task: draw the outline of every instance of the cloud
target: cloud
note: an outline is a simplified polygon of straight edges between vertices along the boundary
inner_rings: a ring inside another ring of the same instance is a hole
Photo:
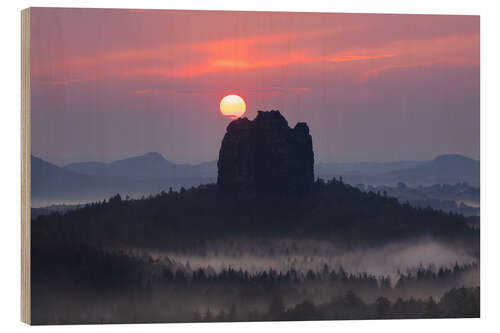
[[[70,86],[77,82],[96,80],[130,80],[158,78],[163,79],[195,79],[209,75],[226,75],[246,71],[254,71],[257,76],[269,69],[286,68],[291,76],[296,75],[306,67],[321,64],[319,77],[328,71],[337,71],[342,67],[349,68],[349,76],[363,82],[390,68],[425,66],[443,62],[479,63],[479,32],[471,32],[469,27],[453,34],[451,27],[435,24],[450,21],[448,25],[460,27],[460,18],[440,18],[421,16],[365,16],[356,18],[343,15],[347,19],[338,22],[318,25],[309,22],[310,27],[300,29],[296,23],[290,21],[290,29],[251,29],[245,35],[234,31],[233,37],[228,37],[226,32],[217,34],[199,24],[191,24],[193,31],[189,35],[199,35],[198,40],[169,40],[166,36],[161,43],[145,44],[131,42],[118,48],[104,45],[81,54],[60,58],[48,56],[41,62],[35,62],[32,68],[33,78],[44,78],[40,84],[51,86]],[[188,15],[189,13],[158,12],[147,10],[151,18],[167,15]],[[404,20],[428,23],[428,27],[407,28]],[[396,24],[401,26],[402,31],[395,30]],[[139,15],[139,19],[144,19],[144,15]],[[388,22],[388,27],[381,23]],[[63,55],[67,52],[57,52]]]
[[[216,41],[197,44],[188,44],[174,47],[162,46],[153,49],[116,51],[100,54],[90,57],[78,57],[70,58],[56,65],[47,66],[46,70],[41,67],[34,72],[34,76],[50,76],[49,80],[43,81],[42,84],[55,86],[60,85],[69,86],[77,82],[84,81],[114,79],[129,80],[137,78],[172,78],[189,79],[211,74],[261,70],[294,66],[305,66],[315,64],[334,65],[360,64],[359,69],[353,68],[352,73],[364,81],[386,70],[394,68],[432,65],[441,62],[470,63],[479,62],[471,52],[476,36],[463,38],[457,43],[457,37],[444,39],[425,40],[414,42],[401,42],[374,48],[340,50],[329,54],[322,49],[308,48],[301,44],[284,46],[288,43],[281,35],[266,36]],[[69,73],[78,78],[68,80]],[[454,49],[454,54],[450,53],[450,48]],[[316,35],[304,35],[311,38]],[[331,70],[335,67],[324,67]]]
[[[78,73],[79,80],[86,80],[91,79],[96,75],[102,78],[133,77],[194,77],[212,73],[248,70],[286,66],[298,64],[327,63],[338,63],[379,59],[395,56],[391,54],[357,54],[356,50],[336,52],[326,55],[318,54],[318,50],[308,45],[308,43],[321,41],[323,38],[335,36],[339,31],[330,29],[325,29],[321,31],[308,31],[291,34],[264,34],[245,37],[175,45],[161,45],[153,48],[141,49],[128,49],[99,53],[92,55],[70,57],[54,64],[52,60],[36,67],[33,72],[36,77],[50,74],[65,77],[68,72]],[[63,78],[58,81],[69,81]]]
[[[310,90],[309,88],[301,87],[270,87],[268,88],[258,88],[254,91],[252,92],[259,93],[265,93],[275,95],[290,94],[288,93],[295,94],[301,94],[305,93]]]
[[[372,54],[368,55],[348,54],[341,53],[330,56],[318,57],[305,50],[298,50],[292,52],[276,55],[258,57],[242,56],[239,58],[226,58],[219,59],[215,57],[210,57],[202,63],[186,64],[179,66],[140,66],[127,70],[121,74],[126,77],[177,77],[181,78],[201,76],[207,74],[234,71],[252,70],[270,68],[276,68],[301,64],[328,63],[337,63],[354,62],[395,57],[395,54]]]
[[[369,80],[379,75],[383,72],[395,69],[400,69],[422,67],[430,67],[439,64],[464,65],[479,65],[479,34],[468,34],[464,35],[453,35],[427,40],[409,41],[393,43],[390,48],[399,55],[390,63],[382,64],[378,64],[360,74],[360,78],[362,82]]]
[[[127,91],[131,95],[168,95],[166,94],[184,96],[188,95],[193,96],[221,96],[221,89],[205,88],[188,88],[166,89],[157,88],[155,89],[135,89]],[[254,94],[275,96],[282,95],[300,95],[306,93],[310,89],[305,87],[281,87],[273,86],[271,87],[261,87],[254,89],[246,87],[234,87],[230,89],[228,88],[222,89],[228,92],[233,92],[237,91],[239,93],[246,96]]]
[[[133,90],[129,92],[129,93],[137,95],[153,94],[152,93],[154,92],[153,89],[141,89],[139,90]]]

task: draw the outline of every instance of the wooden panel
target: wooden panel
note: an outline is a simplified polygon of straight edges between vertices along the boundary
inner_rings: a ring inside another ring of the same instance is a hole
[[[31,302],[30,279],[30,206],[30,113],[30,108],[31,104],[30,95],[30,8],[21,11],[21,37],[22,41],[21,82],[22,89],[21,94],[21,183],[21,228],[22,232],[21,237],[21,321],[30,324],[31,322],[30,300]]]

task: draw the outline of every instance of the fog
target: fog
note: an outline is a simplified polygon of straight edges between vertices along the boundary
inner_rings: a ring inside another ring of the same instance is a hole
[[[36,315],[34,323],[82,323],[171,322],[254,320],[264,320],[285,318],[294,319],[368,319],[383,318],[377,311],[377,302],[381,296],[391,302],[391,311],[387,318],[420,318],[425,315],[426,304],[441,300],[445,294],[458,288],[479,286],[479,259],[471,256],[449,244],[443,244],[426,237],[405,242],[396,242],[374,248],[347,249],[328,242],[287,238],[233,238],[202,242],[190,250],[161,252],[141,249],[106,249],[82,254],[86,259],[86,266],[77,266],[76,275],[63,271],[61,275],[49,270],[47,275],[37,275],[32,297]],[[303,302],[310,302],[315,312],[301,312]],[[102,270],[97,281],[91,271]],[[275,314],[274,302],[281,304],[281,309]],[[91,278],[83,276],[87,272],[85,267],[90,267]],[[402,298],[407,308],[398,308]],[[439,307],[446,309],[448,303],[442,302]],[[344,302],[356,302],[355,307]],[[440,273],[443,268],[449,268],[444,274]],[[348,296],[353,292],[357,296]]]
[[[191,272],[200,268],[211,272],[218,273],[224,269],[244,270],[252,274],[272,270],[286,274],[291,268],[305,275],[310,270],[320,273],[326,265],[331,269],[337,270],[341,268],[346,272],[352,274],[366,273],[371,275],[389,277],[394,284],[402,273],[409,273],[419,268],[452,268],[455,264],[464,265],[477,263],[478,259],[468,254],[464,250],[426,238],[402,242],[396,242],[374,248],[360,248],[347,250],[329,242],[313,240],[302,240],[290,238],[264,238],[251,240],[247,238],[232,238],[204,242],[190,251],[174,252],[147,251],[140,249],[128,250],[131,255],[139,256],[146,254],[174,269],[180,269]]]

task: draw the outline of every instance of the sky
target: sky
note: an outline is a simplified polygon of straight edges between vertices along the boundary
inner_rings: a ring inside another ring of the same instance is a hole
[[[307,122],[312,136],[316,162],[428,160],[440,154],[456,153],[479,159],[480,61],[479,16],[402,15],[315,13],[252,12],[34,8],[31,15],[31,153],[59,165],[81,161],[109,161],[155,151],[175,163],[196,163],[216,160],[225,130],[231,120],[220,113],[219,102],[227,94],[238,94],[245,100],[247,107],[246,117],[253,119],[259,110],[279,109],[292,127],[298,122]]]

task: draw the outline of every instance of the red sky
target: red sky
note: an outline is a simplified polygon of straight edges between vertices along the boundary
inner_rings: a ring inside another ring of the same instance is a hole
[[[247,103],[247,116],[252,119],[258,110],[279,109],[293,127],[297,121],[306,121],[310,125],[317,161],[431,159],[441,153],[459,153],[479,159],[479,16],[396,15],[247,12],[116,10],[35,8],[32,13],[31,25],[32,115],[32,153],[57,163],[90,160],[111,160],[156,150],[174,162],[198,162],[217,159],[220,142],[229,121],[218,112],[219,101],[225,94],[234,93],[241,95]]]

